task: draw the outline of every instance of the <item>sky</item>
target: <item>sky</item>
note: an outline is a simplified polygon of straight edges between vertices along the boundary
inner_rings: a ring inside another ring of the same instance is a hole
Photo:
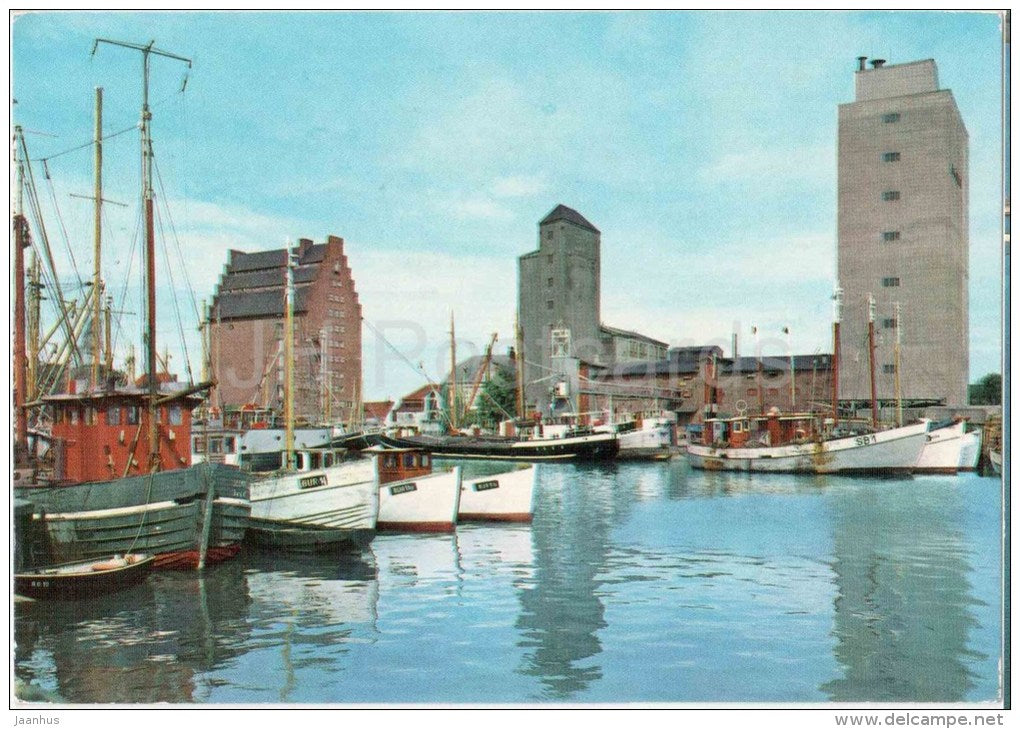
[[[31,158],[53,158],[33,166],[46,225],[69,296],[80,296],[70,258],[86,279],[92,267],[92,203],[77,197],[92,192],[92,155],[88,147],[57,156],[92,139],[94,86],[104,87],[104,133],[124,132],[104,143],[104,197],[127,205],[105,207],[103,269],[119,310],[118,365],[129,342],[140,343],[138,236],[140,53],[104,44],[91,56],[96,37],[146,44],[192,59],[192,65],[154,56],[150,80],[160,230],[169,242],[159,270],[159,349],[169,348],[172,368],[184,377],[186,356],[196,377],[201,369],[195,304],[212,296],[231,247],[247,251],[281,248],[288,239],[342,236],[363,308],[363,370],[365,399],[395,397],[442,377],[448,364],[450,312],[456,319],[458,357],[482,352],[492,332],[500,333],[499,353],[512,344],[518,257],[538,247],[538,222],[559,203],[576,209],[602,231],[602,321],[679,345],[717,343],[728,351],[735,330],[745,351],[755,325],[763,335],[765,354],[785,352],[787,325],[797,353],[831,352],[831,294],[835,283],[837,106],[852,101],[856,56],[882,57],[893,63],[935,58],[941,87],[952,90],[970,136],[970,380],[1001,370],[1002,58],[1000,20],[994,12],[709,12],[32,13],[15,18],[11,29],[13,122],[24,127]]]

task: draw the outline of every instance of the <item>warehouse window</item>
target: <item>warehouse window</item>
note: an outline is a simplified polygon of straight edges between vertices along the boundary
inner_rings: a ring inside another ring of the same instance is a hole
[[[895,369],[895,365],[891,364],[884,364],[882,370],[884,374],[894,374],[896,370]]]
[[[901,236],[900,231],[887,231],[882,233],[883,241],[888,242],[896,241],[900,240]]]
[[[900,191],[886,191],[882,193],[882,201],[896,201],[900,199]]]
[[[896,322],[894,318],[885,318],[882,322],[882,326],[886,329],[890,329],[895,328]]]
[[[552,300],[548,300],[547,303],[547,309],[552,310],[554,307],[554,303]]]
[[[882,155],[882,162],[895,162],[900,160],[900,152],[887,152]]]
[[[887,277],[882,279],[882,287],[900,287],[900,281],[899,277]]]
[[[882,115],[882,123],[896,123],[900,121],[901,117],[900,113],[890,113]]]

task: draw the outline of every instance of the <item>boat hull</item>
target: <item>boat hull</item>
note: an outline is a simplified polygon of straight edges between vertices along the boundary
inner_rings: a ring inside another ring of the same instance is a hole
[[[450,471],[440,472],[409,479],[382,484],[378,487],[379,499],[378,530],[383,531],[452,532],[457,522],[461,491],[461,467],[455,467]]]
[[[745,448],[716,447],[693,444],[687,445],[687,457],[692,467],[705,470],[830,474],[887,474],[894,475],[911,473],[926,441],[926,422],[865,435],[844,437],[818,443],[808,443],[771,447]]]
[[[929,431],[926,436],[926,441],[915,467],[915,473],[926,473],[955,474],[959,468],[964,440],[965,423],[961,421],[948,426]]]
[[[378,493],[373,465],[368,461],[344,463],[320,470],[276,475],[255,481],[251,488],[251,513],[247,541],[259,547],[299,551],[327,551],[344,545],[359,546],[367,544],[375,533],[378,510]]]
[[[457,517],[459,521],[532,522],[534,510],[534,491],[539,466],[533,465],[528,467],[494,475],[463,480],[461,486],[460,500]]]
[[[981,430],[974,430],[964,435],[960,453],[959,470],[964,471],[974,471],[977,469],[981,454],[982,434]]]
[[[15,489],[16,497],[32,502],[34,511],[30,539],[34,563],[51,565],[99,558],[110,554],[143,553],[155,555],[154,568],[198,568],[204,551],[206,565],[229,559],[238,553],[247,526],[250,510],[248,475],[235,468],[218,464],[202,464],[188,468],[110,481],[60,486],[24,486]]]
[[[36,599],[81,599],[114,592],[139,584],[145,580],[155,566],[155,557],[151,555],[136,555],[138,559],[113,558],[99,562],[92,560],[57,565],[14,575],[15,594]]]
[[[419,449],[442,458],[539,462],[552,461],[594,461],[611,460],[618,455],[620,444],[615,434],[596,433],[582,436],[528,440],[520,440],[491,437],[455,437],[435,438],[424,436],[401,438],[380,436],[381,445],[392,448],[410,448]]]

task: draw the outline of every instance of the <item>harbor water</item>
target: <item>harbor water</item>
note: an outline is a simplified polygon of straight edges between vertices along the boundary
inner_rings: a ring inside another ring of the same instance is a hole
[[[972,474],[885,479],[733,474],[693,471],[681,458],[667,463],[541,466],[533,524],[461,525],[454,534],[380,535],[363,551],[336,558],[247,554],[204,573],[160,572],[137,588],[84,603],[16,603],[14,616],[15,676],[21,697],[65,703],[334,704],[370,703],[891,702],[980,702],[1001,700],[1001,481]]]

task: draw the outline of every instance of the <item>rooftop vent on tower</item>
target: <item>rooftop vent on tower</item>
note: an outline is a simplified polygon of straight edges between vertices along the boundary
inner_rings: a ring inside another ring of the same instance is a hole
[[[885,59],[873,59],[871,62],[873,68],[880,68],[886,63]]]

